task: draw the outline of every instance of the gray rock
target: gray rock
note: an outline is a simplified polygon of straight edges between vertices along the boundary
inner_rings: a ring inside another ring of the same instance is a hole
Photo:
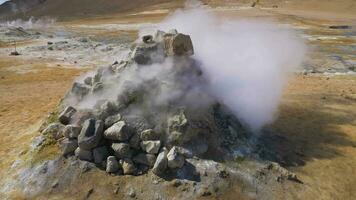
[[[146,43],[138,44],[132,53],[132,58],[137,64],[141,65],[145,65],[150,64],[154,62],[158,62],[163,61],[165,54],[164,56],[164,51],[163,47],[160,44],[153,42],[149,43]]]
[[[139,135],[135,133],[131,138],[129,141],[129,143],[130,147],[137,150],[140,149],[140,143],[141,141]]]
[[[72,116],[75,114],[76,110],[76,109],[70,106],[69,106],[65,108],[59,116],[59,120],[62,124],[66,125],[70,123]]]
[[[186,56],[190,56],[194,54],[193,44],[189,35],[186,35],[179,33],[175,35],[170,37],[166,37],[165,40],[166,54],[169,56],[173,56],[178,55],[176,56],[181,56],[185,55]]]
[[[71,122],[71,124],[79,126],[82,126],[85,121],[91,118],[94,118],[94,114],[93,116],[92,110],[87,109],[85,110],[78,110],[73,116]]]
[[[118,158],[130,158],[132,157],[132,153],[133,153],[129,145],[130,144],[122,143],[113,143],[111,146],[111,147],[114,151],[115,152],[115,156]]]
[[[153,167],[155,163],[156,159],[156,156],[151,154],[147,154],[141,153],[137,155],[133,158],[134,163],[146,165],[150,167]]]
[[[178,148],[175,145],[169,152],[167,155],[168,165],[169,168],[174,169],[183,167],[185,161],[184,158],[179,152]]]
[[[107,158],[106,171],[108,173],[116,173],[120,168],[119,164],[117,160],[114,156],[110,156]]]
[[[42,131],[42,134],[45,135],[49,135],[53,137],[53,138],[57,140],[63,137],[62,132],[63,134],[63,128],[64,130],[65,126],[59,123],[51,123],[47,128]]]
[[[158,153],[161,146],[161,141],[142,141],[141,144],[141,148],[146,152],[150,154],[156,154]]]
[[[116,115],[109,116],[109,117],[105,119],[105,128],[109,128],[110,127],[114,124],[121,120],[121,116],[120,114],[116,114]]]
[[[84,83],[89,86],[93,85],[92,84],[92,79],[94,78],[90,77],[86,77],[84,80]]]
[[[104,137],[111,140],[125,141],[129,140],[129,139],[132,134],[132,133],[129,129],[124,121],[119,121],[113,125],[104,132]]]
[[[91,88],[91,87],[85,84],[75,82],[72,87],[71,92],[74,95],[78,98],[81,99],[90,92]]]
[[[131,175],[135,174],[136,170],[137,170],[133,162],[131,161],[133,160],[127,159],[122,159],[124,160],[120,160],[122,161],[120,162],[122,166],[124,175]]]
[[[93,149],[94,162],[97,164],[99,164],[103,162],[108,157],[109,153],[106,146],[101,146],[103,147],[100,147]]]
[[[74,139],[70,139],[66,138],[61,142],[62,155],[63,154],[64,156],[72,153],[77,149],[78,145],[78,141]]]
[[[159,140],[160,138],[160,134],[156,133],[155,131],[151,129],[147,129],[147,130],[142,131],[140,135],[140,139],[143,141],[155,140]]]
[[[167,151],[162,151],[157,157],[157,158],[152,170],[153,173],[159,176],[163,174],[166,170],[168,166]]]
[[[93,160],[93,154],[91,150],[85,150],[78,147],[75,151],[75,154],[80,160],[91,161]]]
[[[79,136],[78,137],[79,146],[81,149],[90,150],[96,147],[100,142],[101,141],[103,132],[104,124],[101,120],[89,119],[84,122],[83,127]]]
[[[79,135],[81,131],[81,127],[76,125],[68,125],[63,129],[63,133],[62,131],[64,137],[72,139],[77,138],[78,138]]]

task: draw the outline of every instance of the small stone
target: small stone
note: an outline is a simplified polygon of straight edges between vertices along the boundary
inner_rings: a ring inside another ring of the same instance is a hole
[[[180,180],[176,179],[174,181],[173,179],[172,186],[174,187],[178,187],[182,185],[182,182]]]
[[[137,170],[133,162],[129,159],[126,159],[122,160],[121,164],[122,166],[124,175],[133,175],[136,171]]]
[[[178,149],[175,145],[169,152],[167,155],[168,165],[168,167],[174,169],[183,167],[185,161],[183,156],[180,154],[179,153]]]
[[[131,158],[132,156],[132,151],[129,145],[130,144],[122,143],[113,143],[111,146],[111,147],[114,151],[115,152],[115,156],[118,158]]]
[[[65,108],[63,112],[59,115],[59,118],[58,118],[61,123],[65,125],[69,124],[73,115],[75,114],[76,110],[76,109],[70,106],[69,106]]]
[[[146,152],[150,154],[156,154],[158,153],[161,146],[161,142],[159,141],[142,141],[141,144],[141,148]]]
[[[67,138],[63,140],[61,144],[62,149],[62,153],[64,156],[72,153],[77,149],[78,145],[78,141],[75,139],[69,139]]]
[[[136,197],[136,195],[135,191],[131,188],[130,187],[128,194],[129,197],[134,198]]]
[[[115,157],[113,156],[109,156],[107,159],[106,172],[109,173],[114,173],[118,171],[119,169],[119,164]]]
[[[93,155],[92,151],[88,150],[85,150],[78,147],[75,151],[75,154],[80,160],[91,161],[93,160]]]
[[[134,163],[146,165],[150,167],[153,167],[155,163],[156,159],[156,156],[151,154],[147,154],[141,153],[137,155],[133,158]]]
[[[84,79],[84,83],[89,86],[93,85],[92,84],[92,77],[87,77]]]

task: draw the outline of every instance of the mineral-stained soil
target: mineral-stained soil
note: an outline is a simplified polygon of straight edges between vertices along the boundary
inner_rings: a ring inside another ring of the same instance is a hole
[[[274,123],[266,127],[260,137],[263,147],[260,154],[263,159],[277,162],[296,174],[304,184],[292,183],[283,184],[271,196],[276,199],[355,199],[356,177],[355,178],[356,161],[356,76],[346,72],[352,71],[351,67],[355,66],[355,38],[354,29],[339,30],[329,29],[330,25],[349,25],[355,27],[354,1],[303,1],[297,5],[294,0],[289,6],[279,1],[261,1],[262,8],[239,10],[230,3],[211,1],[205,1],[215,7],[215,12],[224,17],[233,18],[250,17],[257,18],[266,17],[290,25],[300,32],[313,47],[310,56],[313,68],[307,68],[305,75],[299,74],[292,78],[284,94],[279,114]],[[10,195],[13,199],[25,199],[21,186],[12,192],[14,179],[20,178],[16,172],[23,167],[29,168],[46,160],[56,159],[58,150],[56,144],[49,144],[40,152],[32,153],[33,139],[39,135],[38,128],[50,112],[55,111],[58,104],[77,76],[91,69],[93,65],[85,67],[78,63],[64,61],[55,57],[41,58],[24,55],[16,57],[6,55],[12,45],[10,41],[1,42],[4,38],[0,38],[0,120],[0,198]],[[127,197],[128,190],[134,186],[137,199],[145,199],[145,194],[151,194],[155,190],[165,189],[170,197],[178,196],[194,186],[184,184],[176,188],[174,180],[156,184],[158,180],[154,180],[150,174],[139,177],[113,177],[100,170],[93,169],[81,176],[68,187],[53,179],[50,183],[54,188],[36,197],[40,199],[82,199],[88,197],[92,199],[118,199]],[[82,34],[101,39],[125,35],[135,39],[136,25],[123,30],[105,28],[105,24],[123,23],[128,24],[154,23],[166,16],[166,12],[145,13],[134,15],[118,15],[102,18],[80,19],[59,24],[75,35]],[[222,193],[214,193],[210,196],[204,196],[200,199],[248,199],[245,192],[252,192],[236,182],[231,182],[231,189]],[[46,46],[45,42],[29,38],[18,44],[24,48],[34,45]],[[238,160],[239,165],[248,165],[248,161]],[[276,4],[279,8],[263,10],[263,6],[270,8]],[[67,167],[68,161],[61,159],[63,168]],[[82,173],[81,168],[76,167],[73,173]],[[338,76],[334,71],[344,73]],[[21,175],[36,173],[30,171]],[[333,68],[342,69],[338,71]],[[331,73],[320,73],[326,71]]]

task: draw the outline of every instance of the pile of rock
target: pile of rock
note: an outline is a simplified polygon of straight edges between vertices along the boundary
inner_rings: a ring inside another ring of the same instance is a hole
[[[86,77],[82,83],[75,83],[66,98],[78,103],[71,105],[66,105],[58,117],[59,123],[50,124],[43,132],[43,134],[51,135],[60,142],[64,156],[75,155],[78,159],[93,162],[98,166],[104,168],[108,173],[138,175],[146,172],[150,169],[157,175],[163,175],[168,171],[173,172],[183,167],[187,158],[204,155],[208,150],[215,151],[223,151],[227,146],[223,147],[226,137],[231,142],[237,139],[236,133],[240,126],[235,118],[223,111],[220,104],[215,102],[206,106],[192,108],[182,100],[192,87],[191,83],[197,84],[202,78],[202,73],[196,66],[194,60],[189,57],[194,54],[192,42],[189,36],[179,33],[175,29],[166,33],[158,30],[154,36],[148,35],[143,37],[141,41],[135,44],[127,60],[115,63],[111,66],[99,69],[93,77]],[[120,85],[112,86],[122,79],[121,74],[128,70],[132,71],[156,63],[163,63],[168,57],[179,60],[168,74],[174,79],[173,85],[154,77],[138,85],[127,81]],[[158,91],[169,89],[173,90],[178,87],[183,92],[167,104],[152,105],[147,99]],[[93,97],[100,97],[103,91],[117,90],[119,86],[120,91],[115,100],[98,99],[93,109],[81,109],[75,106]]]

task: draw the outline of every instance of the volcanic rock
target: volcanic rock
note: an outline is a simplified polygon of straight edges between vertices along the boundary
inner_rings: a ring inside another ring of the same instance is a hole
[[[81,99],[90,92],[91,89],[92,88],[87,85],[80,83],[76,83],[78,82],[74,83],[72,89],[71,88],[71,93],[80,99]]]
[[[100,164],[101,163],[107,158],[109,154],[108,150],[106,146],[101,146],[103,147],[98,147],[94,149],[93,148],[93,153],[94,161],[96,164]]]
[[[100,120],[96,120],[92,118],[87,120],[86,120],[83,125],[83,127],[79,136],[78,137],[79,146],[81,149],[90,150],[94,148],[99,144],[102,137],[104,125],[103,121]]]
[[[142,141],[141,144],[141,148],[146,152],[150,154],[156,154],[158,153],[161,146],[161,141]]]
[[[62,154],[64,155],[64,156],[72,153],[77,149],[78,145],[78,141],[75,139],[71,139],[65,138],[61,143]]]
[[[106,172],[109,173],[116,173],[119,169],[120,167],[118,162],[114,156],[109,156],[107,159]]]
[[[175,36],[167,37],[165,38],[165,42],[166,54],[169,56],[175,56],[173,55],[182,56],[184,55],[189,56],[194,54],[193,44],[189,35],[185,35],[180,33],[176,34],[173,35]]]
[[[65,108],[63,112],[59,115],[59,120],[62,124],[66,125],[70,123],[72,116],[75,114],[76,110],[76,109],[70,106],[69,106]]]
[[[63,137],[62,132],[63,134],[63,128],[64,130],[65,126],[59,123],[51,123],[47,128],[42,131],[42,134],[45,135],[49,135],[53,137],[53,138],[57,140]]]
[[[124,141],[130,140],[129,139],[132,134],[132,133],[129,129],[124,121],[119,121],[113,125],[104,132],[104,137],[111,140]]]
[[[143,141],[155,140],[159,140],[160,139],[160,135],[151,129],[147,129],[147,130],[142,131],[140,135],[140,139]]]
[[[131,138],[129,141],[129,143],[130,147],[137,150],[140,149],[140,143],[141,141],[139,136],[136,132]]]
[[[132,153],[133,153],[129,145],[130,144],[122,143],[113,143],[111,146],[111,147],[115,153],[115,156],[118,158],[130,158],[132,157]]]
[[[75,151],[75,154],[80,160],[91,161],[93,160],[93,154],[91,150],[85,150],[78,147]]]
[[[76,125],[68,125],[63,129],[63,133],[62,131],[64,137],[71,139],[78,138],[79,135],[81,131],[81,127]]]
[[[105,123],[103,124],[105,124],[105,128],[109,128],[110,127],[114,124],[121,120],[121,116],[120,114],[116,114],[116,115],[109,116],[109,117],[105,119]]]
[[[164,174],[164,173],[168,166],[167,153],[169,153],[165,150],[163,151],[158,155],[155,163],[152,169],[152,172],[157,175],[159,176],[163,174]]]
[[[123,174],[126,175],[133,175],[136,171],[137,170],[133,162],[131,161],[133,160],[128,159],[124,159],[119,163],[121,163],[123,170]]]
[[[184,158],[179,152],[177,147],[173,147],[169,152],[167,155],[168,165],[168,167],[173,169],[178,168],[184,167],[183,166],[185,161]]]
[[[153,167],[155,163],[156,159],[156,156],[151,154],[147,154],[141,153],[137,155],[133,158],[134,163],[146,165],[150,167]]]

